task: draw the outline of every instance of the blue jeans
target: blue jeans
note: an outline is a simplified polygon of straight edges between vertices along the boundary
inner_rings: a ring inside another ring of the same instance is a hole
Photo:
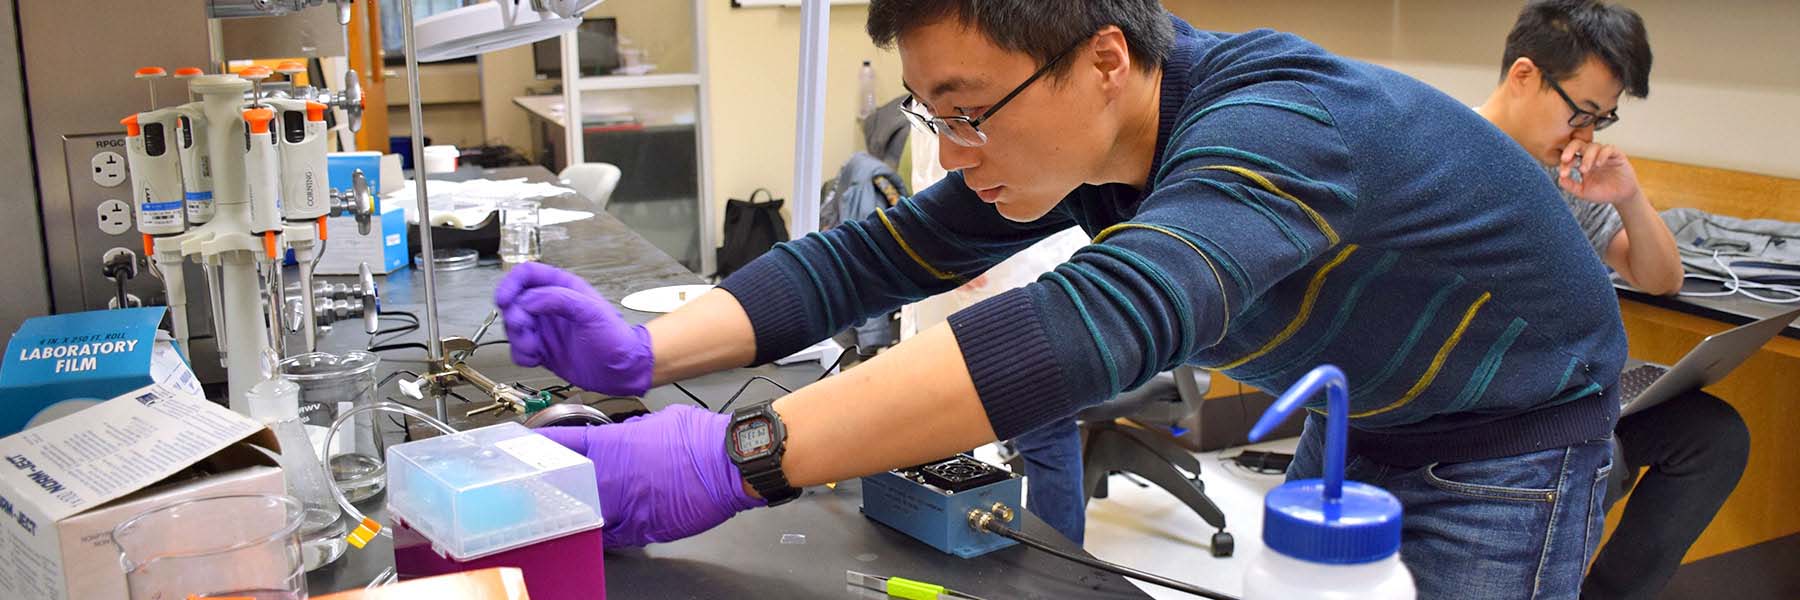
[[[1027,489],[1027,509],[1076,544],[1081,545],[1084,539],[1085,519],[1085,497],[1082,489],[1083,471],[1080,431],[1072,417],[1051,423],[1014,438],[1014,446],[1024,460]]]
[[[1354,455],[1346,456],[1346,477],[1385,488],[1399,499],[1404,508],[1401,559],[1412,572],[1421,599],[1577,599],[1587,563],[1602,535],[1607,477],[1613,465],[1609,439],[1601,439],[1519,455],[1453,464],[1438,463],[1414,468],[1388,466]],[[1321,477],[1324,420],[1310,414],[1288,475],[1289,479]]]

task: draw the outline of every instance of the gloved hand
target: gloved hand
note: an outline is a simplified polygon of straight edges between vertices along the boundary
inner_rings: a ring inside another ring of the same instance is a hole
[[[652,383],[654,360],[650,337],[643,325],[628,325],[612,305],[580,277],[555,267],[529,262],[515,266],[495,290],[495,304],[502,312],[514,362],[525,367],[542,366],[580,388],[617,396],[642,396]]]
[[[604,519],[604,543],[607,548],[630,547],[675,540],[702,533],[744,510],[764,505],[765,501],[746,494],[739,470],[725,452],[725,433],[732,417],[690,406],[677,405],[618,424],[577,427],[546,427],[535,431],[591,459],[595,466]]]

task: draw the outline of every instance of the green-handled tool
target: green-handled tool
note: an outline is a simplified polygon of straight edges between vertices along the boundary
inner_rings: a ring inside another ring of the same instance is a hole
[[[941,585],[898,577],[887,577],[846,570],[846,583],[851,586],[884,594],[888,598],[907,600],[983,600],[978,597],[951,590]]]

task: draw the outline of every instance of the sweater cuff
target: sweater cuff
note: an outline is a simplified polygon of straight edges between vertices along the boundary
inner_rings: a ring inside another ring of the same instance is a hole
[[[1071,414],[1076,410],[1036,305],[1023,289],[1014,289],[951,315],[948,320],[991,426],[999,439],[1009,439]]]
[[[808,330],[813,319],[807,303],[796,290],[812,289],[811,284],[794,279],[793,268],[787,268],[780,253],[771,252],[739,269],[724,279],[719,286],[735,297],[748,316],[754,331],[756,350],[753,365],[762,365],[783,357],[812,343]]]

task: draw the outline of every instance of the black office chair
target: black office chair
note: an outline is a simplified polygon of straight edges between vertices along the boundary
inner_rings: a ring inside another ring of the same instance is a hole
[[[1174,495],[1217,530],[1211,538],[1211,554],[1216,557],[1232,556],[1234,549],[1233,536],[1227,532],[1224,514],[1205,493],[1204,484],[1200,479],[1201,465],[1194,455],[1178,445],[1171,434],[1118,423],[1119,418],[1135,418],[1150,422],[1174,422],[1187,415],[1197,413],[1210,381],[1209,374],[1184,366],[1158,375],[1141,387],[1081,411],[1077,416],[1082,432],[1083,444],[1084,491],[1089,499],[1108,496],[1108,480],[1113,473],[1131,473],[1158,486]]]
[[[1170,492],[1217,530],[1211,538],[1211,554],[1216,557],[1228,557],[1234,553],[1234,537],[1227,531],[1224,514],[1205,493],[1199,461],[1168,433],[1117,423],[1121,417],[1156,423],[1174,423],[1187,415],[1197,413],[1211,380],[1207,373],[1185,366],[1158,375],[1141,387],[1083,410],[1077,414],[1083,445],[1083,492],[1087,499],[1107,498],[1109,477],[1116,473],[1131,473]],[[1023,458],[1014,454],[1008,462],[1015,472],[1024,472]]]

